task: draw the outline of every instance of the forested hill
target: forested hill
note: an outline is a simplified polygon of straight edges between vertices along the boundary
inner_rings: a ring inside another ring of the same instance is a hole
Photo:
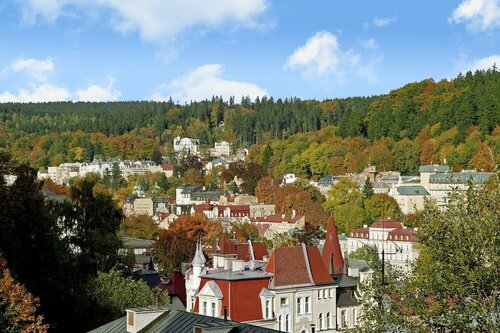
[[[161,150],[172,141],[174,136],[181,135],[197,138],[204,144],[211,145],[217,140],[228,139],[240,146],[268,143],[272,140],[286,139],[295,134],[312,132],[335,126],[335,134],[343,138],[359,137],[372,143],[381,138],[389,138],[394,141],[413,140],[424,130],[434,137],[453,129],[457,131],[452,137],[454,144],[464,143],[471,127],[477,127],[483,135],[491,135],[500,121],[500,74],[495,68],[485,72],[467,73],[450,81],[444,80],[437,83],[431,79],[409,84],[386,95],[371,97],[358,97],[320,101],[312,100],[263,98],[252,101],[246,97],[236,104],[233,98],[228,101],[215,97],[211,100],[179,105],[172,102],[137,102],[75,103],[71,102],[18,104],[14,103],[0,104],[0,148],[9,149],[16,159],[28,162],[35,167],[43,167],[67,161],[82,160],[91,160],[94,156],[134,158],[151,158],[153,151]]]

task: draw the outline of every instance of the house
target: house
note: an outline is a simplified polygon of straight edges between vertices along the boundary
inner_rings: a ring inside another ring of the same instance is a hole
[[[418,257],[419,252],[416,247],[418,234],[417,229],[408,228],[403,226],[400,222],[392,219],[382,219],[372,223],[369,228],[366,224],[363,228],[353,229],[348,238],[348,253],[353,252],[359,248],[367,246],[373,246],[377,248],[380,259],[382,259],[382,251],[384,251],[385,261],[395,267],[401,268],[407,271],[411,270],[412,264]]]
[[[211,252],[212,258],[212,265],[216,268],[223,267],[224,265],[222,258],[227,258],[232,257],[236,260],[248,261],[253,260],[263,261],[269,254],[266,245],[263,243],[249,241],[244,243],[240,243],[234,239],[228,238],[230,237],[225,232],[217,241],[213,247]]]
[[[290,217],[285,214],[279,214],[271,215],[263,217],[247,217],[241,220],[245,222],[251,223],[255,225],[268,225],[269,227],[265,231],[269,239],[273,239],[276,234],[286,233],[295,230],[300,230],[305,228],[305,216],[301,215],[297,215],[294,210]]]
[[[429,193],[423,186],[419,185],[406,185],[398,184],[397,186],[393,185],[389,191],[388,195],[394,198],[398,204],[403,214],[410,214],[415,213],[423,209],[427,198],[431,197]]]
[[[231,153],[231,143],[226,141],[222,141],[218,142],[215,142],[214,147],[213,149],[210,149],[210,156],[215,157],[225,156],[229,156]]]
[[[156,289],[157,288],[168,294],[170,304],[168,309],[175,310],[186,310],[186,293],[184,277],[181,272],[173,272],[167,277],[161,279],[161,282],[156,285]]]
[[[152,256],[153,240],[149,240],[123,236],[121,238],[123,246],[119,251],[119,255],[126,255],[129,253],[133,253],[135,256],[135,266],[139,268],[145,268],[151,262]]]
[[[291,184],[297,181],[298,179],[298,178],[295,174],[291,173],[290,174],[286,174],[283,176],[283,180],[284,184]]]
[[[161,173],[162,171],[168,179],[169,178],[173,176],[174,168],[173,164],[162,164],[160,165],[161,169]]]
[[[248,205],[233,205],[225,206],[223,205],[211,204],[208,199],[207,202],[200,204],[194,204],[191,209],[191,215],[202,213],[210,219],[222,218],[226,218],[230,220],[237,221],[250,216],[250,209]]]
[[[275,215],[275,205],[273,204],[251,204],[250,207],[250,217],[266,217],[271,215]]]
[[[147,307],[145,308],[134,308],[126,310],[126,315],[91,331],[88,333],[194,333],[275,333],[278,332],[274,330],[228,320],[221,318],[216,318],[173,309],[153,307]]]
[[[196,155],[198,154],[198,150],[200,143],[198,139],[185,138],[181,138],[179,136],[175,137],[173,142],[174,150],[175,153],[185,153],[189,155]]]
[[[219,199],[219,204],[224,205],[254,205],[258,204],[258,199],[256,196],[248,195],[221,195]]]
[[[159,228],[164,229],[168,229],[171,223],[177,219],[178,217],[176,214],[172,213],[157,211],[159,212],[156,212],[152,219],[156,222]]]

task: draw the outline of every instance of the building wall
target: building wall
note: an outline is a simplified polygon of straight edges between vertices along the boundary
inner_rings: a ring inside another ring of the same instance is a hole
[[[151,198],[138,198],[134,200],[134,214],[138,215],[145,214],[143,215],[153,216],[154,212],[154,208],[153,201]]]

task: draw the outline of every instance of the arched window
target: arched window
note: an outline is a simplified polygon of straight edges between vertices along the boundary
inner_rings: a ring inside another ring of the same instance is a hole
[[[323,324],[322,326],[323,321],[323,317],[321,312],[318,317],[318,326],[320,330],[323,329]]]
[[[326,317],[326,325],[325,325],[326,327],[324,328],[331,328],[332,326],[331,320],[331,316],[330,312],[327,312]]]
[[[290,332],[290,315],[288,314],[286,314],[285,319],[285,332]]]
[[[282,315],[280,315],[278,321],[278,326],[279,324],[278,330],[281,331],[283,330],[282,321]]]

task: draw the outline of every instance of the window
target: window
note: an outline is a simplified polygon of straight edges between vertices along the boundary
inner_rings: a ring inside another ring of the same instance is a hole
[[[328,298],[328,290],[324,289],[323,292],[323,298],[326,298],[324,299]]]
[[[280,298],[280,304],[281,306],[285,306],[288,305],[288,298],[284,297]]]
[[[265,318],[268,319],[272,318],[272,300],[270,299],[265,301]]]
[[[330,328],[332,327],[331,316],[330,312],[327,312],[326,316],[325,320],[326,319],[325,329],[326,328]]]
[[[278,319],[278,329],[279,331],[283,331],[283,327],[284,329],[282,321],[283,317],[281,314]]]
[[[290,315],[288,314],[286,314],[285,319],[285,332],[290,332]]]
[[[303,310],[302,309],[303,304],[302,306],[302,299],[303,298],[299,297],[297,299],[297,314],[302,314]]]
[[[322,290],[318,290],[318,299],[322,299]]]
[[[358,312],[357,309],[353,309],[353,325],[356,325],[357,323]]]
[[[341,310],[341,327],[346,327],[347,325],[347,310]]]
[[[200,314],[204,315],[207,315],[207,303],[208,302],[204,301],[202,303],[202,313]]]
[[[323,317],[321,312],[318,317],[318,321],[317,325],[320,331],[321,330],[323,329],[322,321],[323,323]]]
[[[334,296],[334,289],[330,289],[329,292],[329,298],[333,298]]]
[[[310,312],[311,314],[310,303],[310,297],[308,296],[306,297],[305,298],[305,313],[309,314]]]
[[[216,317],[216,305],[213,301],[211,304],[211,315],[212,317]]]

